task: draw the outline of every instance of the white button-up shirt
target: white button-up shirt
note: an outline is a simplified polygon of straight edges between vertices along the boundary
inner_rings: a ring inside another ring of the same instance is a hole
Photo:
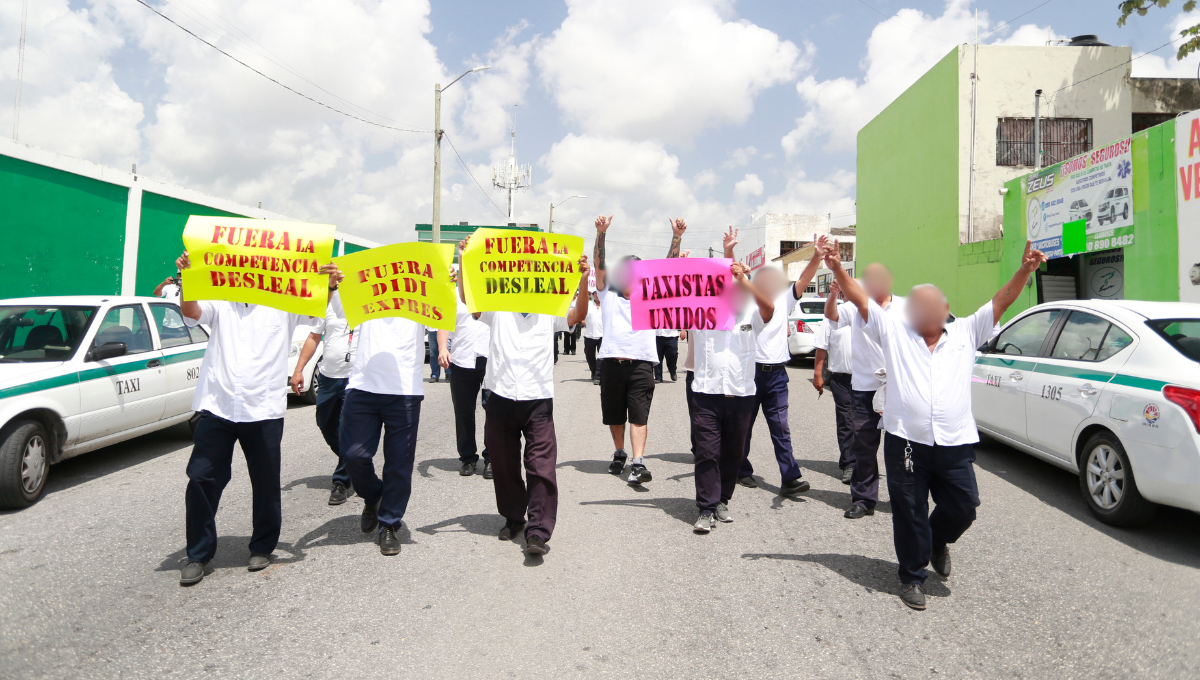
[[[478,320],[490,327],[489,359],[485,374],[485,387],[494,393],[511,400],[524,401],[553,398],[554,392],[553,372],[554,366],[553,357],[554,333],[567,331],[567,318],[540,314],[523,315],[515,312],[483,312]]]
[[[757,349],[757,339],[766,325],[763,321],[757,304],[752,302],[738,317],[732,330],[689,330],[690,343],[695,343],[693,391],[707,394],[733,396],[752,396],[756,394],[755,375],[755,357]]]
[[[423,396],[423,384],[422,377],[425,353],[425,327],[411,320],[398,317],[386,317],[366,321],[357,328],[357,351],[347,387],[377,394]]]
[[[868,337],[862,330],[862,324],[855,321],[860,319],[857,306],[848,302],[844,302],[837,306],[839,318],[835,328],[851,328],[851,359],[852,389],[856,391],[875,391],[883,384],[875,374],[877,370],[884,367],[882,350],[877,342]],[[894,295],[885,310],[887,314],[900,321],[904,320],[904,298]]]
[[[658,363],[657,348],[654,330],[633,331],[632,326],[630,301],[609,287],[599,292],[601,302],[602,320],[605,336],[597,355],[599,359],[620,358],[648,361],[652,363]]]
[[[314,323],[312,317],[293,314],[260,305],[223,301],[200,301],[201,314],[198,322],[185,317],[185,323],[190,326],[201,324],[211,327],[210,338],[200,370],[192,405],[192,411],[207,411],[221,418],[234,422],[252,422],[283,418],[286,412],[288,384],[288,356],[292,338],[297,326]]]
[[[972,377],[976,348],[991,337],[994,321],[993,303],[987,302],[972,316],[958,319],[949,324],[931,353],[924,339],[915,332],[902,317],[884,312],[873,300],[869,302],[868,323],[856,322],[866,335],[882,347],[887,375],[887,394],[882,420],[884,429],[893,435],[922,444],[951,446],[976,443],[979,439],[972,409]]]
[[[583,333],[584,337],[592,339],[598,339],[603,337],[603,319],[600,307],[589,297],[584,329]]]
[[[774,299],[775,311],[771,320],[760,333],[757,341],[756,362],[766,364],[776,364],[790,362],[791,356],[787,339],[788,319],[797,304],[798,300],[794,295],[796,284],[792,283]]]
[[[490,340],[490,331],[487,325],[476,319],[468,310],[466,303],[457,299],[455,329],[453,335],[453,341],[450,345],[450,359],[452,364],[469,369],[474,369],[476,365],[476,358],[480,356],[487,358],[488,354],[488,344]]]
[[[345,316],[339,293],[335,291],[331,294],[325,317],[316,321],[312,327],[312,332],[323,334],[323,354],[319,368],[321,374],[330,378],[349,378],[351,371],[354,351],[352,333]]]
[[[848,374],[852,372],[850,359],[851,355],[851,337],[852,329],[847,327],[831,330],[834,323],[827,319],[820,323],[814,333],[814,348],[826,350],[827,354],[826,362],[830,372]]]

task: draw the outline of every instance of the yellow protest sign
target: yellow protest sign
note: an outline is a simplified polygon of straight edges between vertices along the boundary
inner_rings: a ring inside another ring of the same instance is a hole
[[[457,289],[451,281],[450,268],[454,255],[454,245],[410,242],[377,247],[333,259],[345,277],[338,288],[349,326],[356,327],[367,320],[386,317],[404,317],[433,328],[451,331],[455,328]]]
[[[333,225],[283,221],[193,215],[189,217],[183,235],[184,245],[189,254],[192,266],[181,273],[185,300],[223,300],[259,304],[292,313],[314,316],[324,316],[328,298],[328,276],[318,273],[320,266],[329,262],[332,254],[335,229]]]
[[[470,312],[507,311],[565,316],[581,281],[577,263],[582,254],[583,238],[571,235],[481,228],[470,237],[467,249],[461,254],[465,297]]]

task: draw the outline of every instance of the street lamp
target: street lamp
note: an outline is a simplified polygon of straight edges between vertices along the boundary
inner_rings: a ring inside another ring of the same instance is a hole
[[[553,211],[556,206],[553,202],[550,205],[550,211],[548,233],[553,233]],[[588,198],[584,195],[573,195],[557,203],[560,205],[574,198]]]
[[[435,137],[434,162],[433,207],[431,239],[433,243],[440,243],[440,195],[441,175],[440,144],[443,132],[440,126],[440,118],[441,96],[443,91],[451,86],[466,75],[492,68],[486,65],[473,68],[463,73],[443,88],[440,84],[435,84],[435,106],[434,133]]]

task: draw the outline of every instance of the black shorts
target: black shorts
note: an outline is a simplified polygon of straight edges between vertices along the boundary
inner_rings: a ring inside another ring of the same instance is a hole
[[[646,425],[655,387],[653,368],[654,364],[649,361],[606,359],[600,362],[599,372],[603,423],[607,425],[624,425],[627,420],[634,425]]]

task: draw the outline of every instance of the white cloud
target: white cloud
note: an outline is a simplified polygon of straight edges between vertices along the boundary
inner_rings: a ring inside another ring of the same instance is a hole
[[[1175,58],[1179,43],[1165,47],[1157,53],[1148,55],[1134,60],[1132,64],[1132,77],[1198,78],[1200,71],[1200,54],[1194,53],[1180,61]],[[1167,24],[1166,38],[1178,38],[1182,30],[1196,24],[1200,19],[1197,15],[1181,12]]]
[[[751,160],[758,155],[758,151],[756,147],[752,146],[747,146],[736,149],[730,153],[729,159],[725,162],[724,167],[728,169],[743,167],[749,164]]]
[[[752,196],[761,196],[764,190],[764,184],[757,174],[747,173],[744,178],[736,183],[734,187],[734,195],[739,198],[743,199]]]
[[[685,142],[712,125],[744,123],[752,112],[755,96],[768,87],[792,80],[807,65],[806,56],[796,45],[757,25],[729,18],[733,2],[728,0],[568,0],[569,16],[536,53],[542,79],[567,117],[591,134]]]
[[[842,170],[835,171],[823,180],[809,180],[804,172],[797,170],[788,179],[786,186],[782,191],[767,198],[755,207],[755,215],[766,212],[792,214],[831,214],[843,217],[852,216],[855,211],[855,203],[851,195],[855,185],[855,174]],[[839,224],[838,219],[834,218],[835,226]]]

